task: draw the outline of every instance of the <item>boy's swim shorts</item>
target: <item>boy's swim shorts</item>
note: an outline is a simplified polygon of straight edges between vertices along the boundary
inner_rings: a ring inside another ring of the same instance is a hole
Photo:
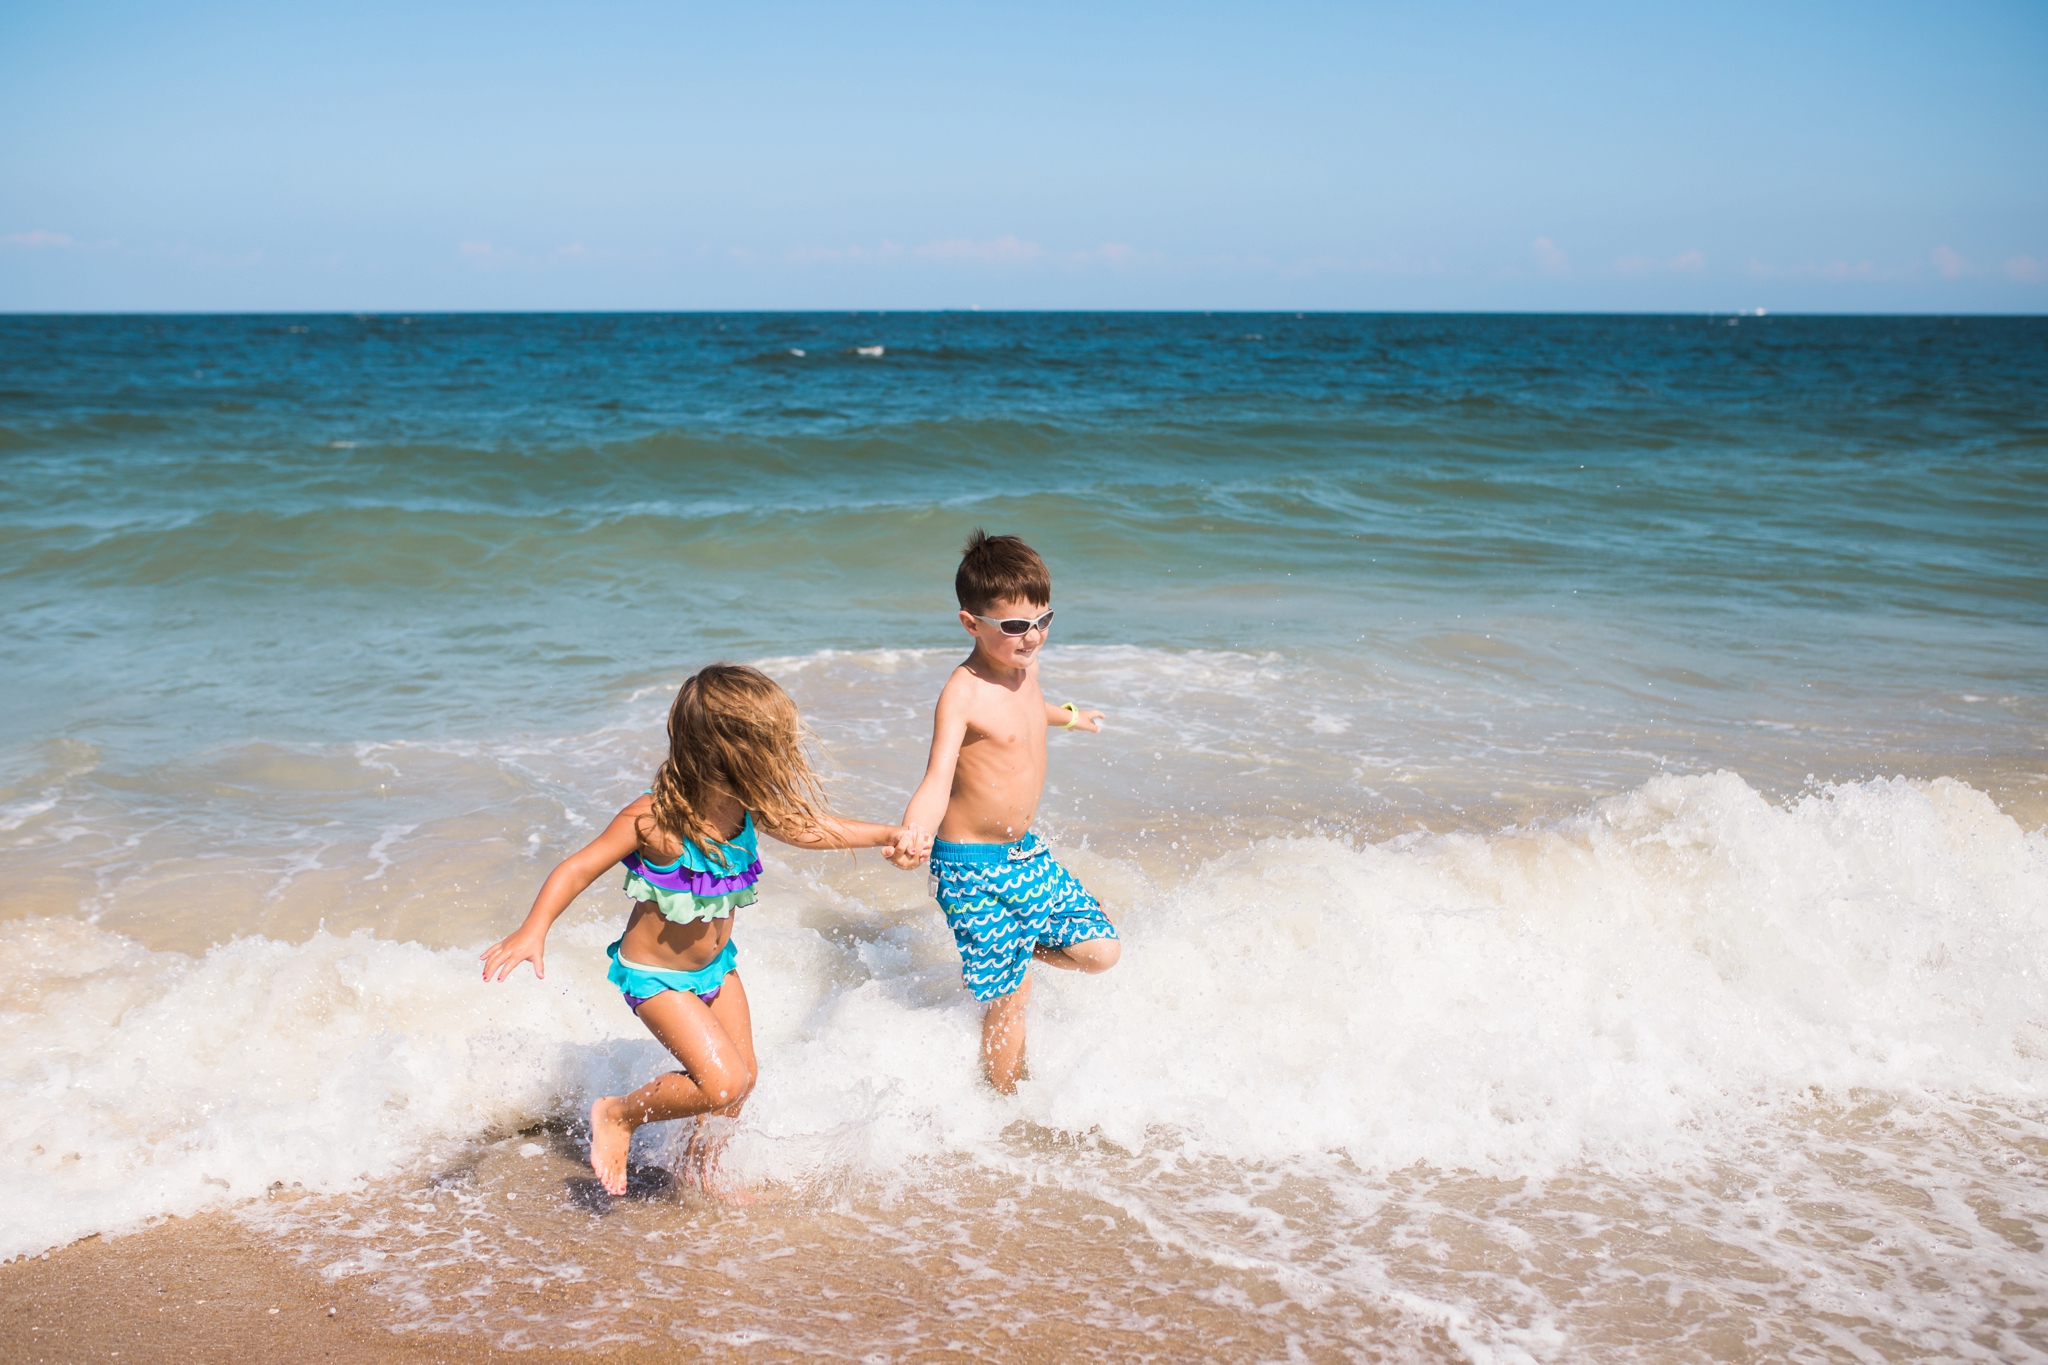
[[[1086,941],[1119,937],[1097,902],[1033,832],[1008,844],[935,841],[930,852],[931,885],[961,952],[964,980],[978,1000],[991,1000],[1014,992],[1022,983],[1036,946],[1062,948]]]

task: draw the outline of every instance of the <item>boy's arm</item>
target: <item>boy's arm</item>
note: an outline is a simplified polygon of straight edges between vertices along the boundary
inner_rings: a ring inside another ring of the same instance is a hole
[[[1100,734],[1105,713],[1099,710],[1077,708],[1070,711],[1066,705],[1056,706],[1048,702],[1046,706],[1048,728],[1057,729],[1080,729]]]
[[[965,737],[969,705],[966,687],[950,679],[935,706],[934,734],[926,773],[906,808],[904,824],[924,831],[937,831],[949,806],[960,749]]]
[[[596,839],[558,865],[546,879],[520,928],[482,953],[484,979],[502,981],[522,962],[531,961],[536,978],[544,979],[544,944],[547,931],[578,895],[615,864],[639,847],[638,817],[645,814],[650,803],[644,796],[621,811]]]

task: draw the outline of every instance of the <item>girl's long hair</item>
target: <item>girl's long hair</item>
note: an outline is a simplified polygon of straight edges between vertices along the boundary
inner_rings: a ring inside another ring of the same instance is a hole
[[[704,813],[720,787],[778,830],[794,833],[816,830],[830,809],[806,752],[807,735],[793,701],[773,680],[750,666],[713,663],[684,681],[668,718],[669,754],[656,774],[652,789],[653,823],[680,841],[688,841],[723,868],[728,862],[721,835]]]

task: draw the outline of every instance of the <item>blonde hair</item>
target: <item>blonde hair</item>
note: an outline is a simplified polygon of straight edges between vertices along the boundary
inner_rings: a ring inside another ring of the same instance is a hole
[[[776,829],[797,833],[817,830],[830,810],[806,752],[807,734],[793,701],[771,678],[749,666],[713,663],[682,683],[668,718],[669,752],[652,785],[652,821],[678,840],[691,843],[722,867],[729,864],[723,837],[704,814],[714,793],[721,788]]]

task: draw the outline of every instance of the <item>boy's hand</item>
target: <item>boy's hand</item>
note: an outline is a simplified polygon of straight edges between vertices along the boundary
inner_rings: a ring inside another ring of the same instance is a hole
[[[544,961],[543,956],[545,933],[531,934],[523,927],[479,955],[483,963],[483,976],[486,981],[502,981],[522,962],[531,962],[537,979],[544,979]]]
[[[933,841],[932,836],[915,825],[905,825],[893,831],[882,850],[885,858],[897,867],[908,870],[915,867],[928,857]]]
[[[1087,709],[1079,709],[1072,713],[1073,725],[1061,727],[1098,733],[1102,731],[1102,723],[1105,718],[1105,713],[1099,710]]]

